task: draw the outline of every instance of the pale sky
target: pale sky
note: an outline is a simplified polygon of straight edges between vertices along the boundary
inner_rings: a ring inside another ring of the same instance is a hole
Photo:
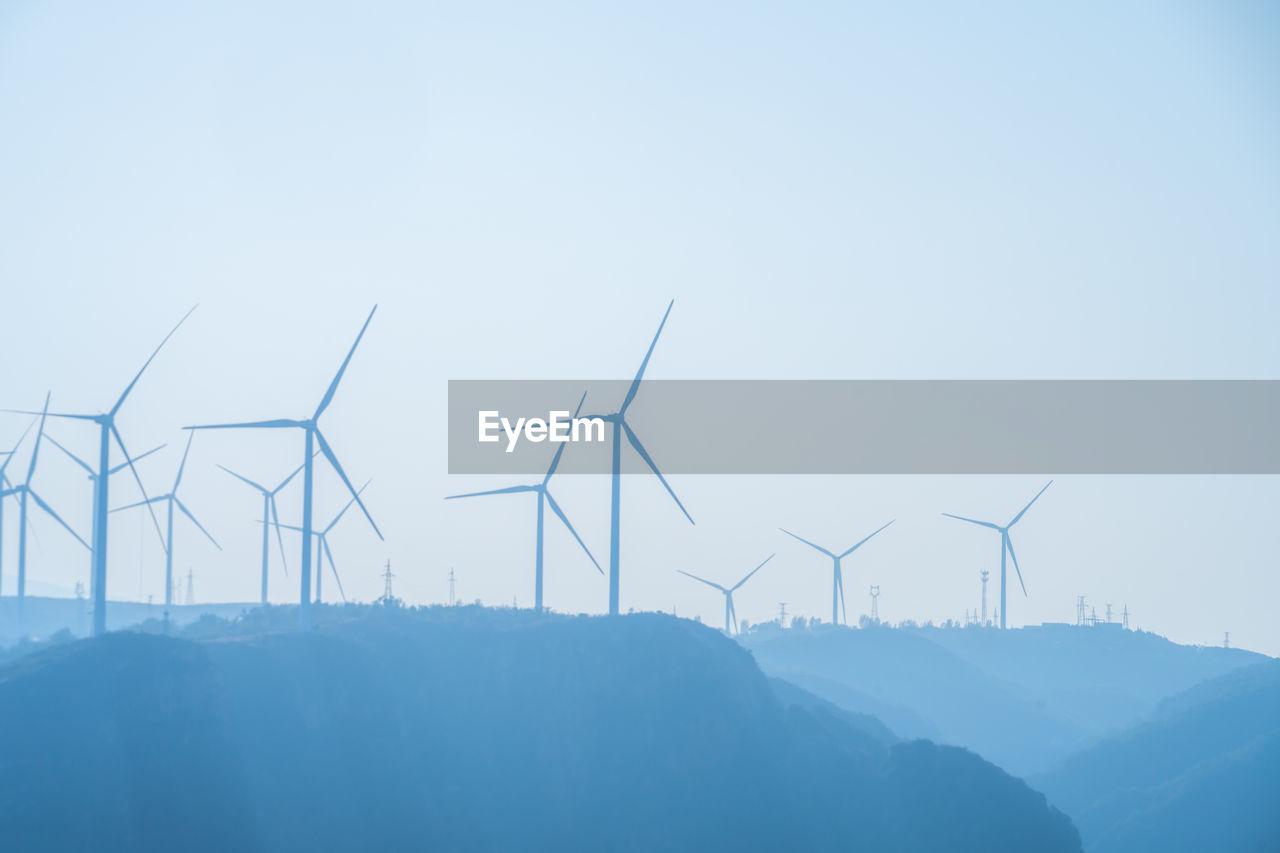
[[[630,378],[669,299],[677,302],[649,370],[654,378],[1276,378],[1280,267],[1280,20],[1268,3],[908,4],[652,4],[624,11],[591,4],[220,4],[200,12],[180,3],[9,3],[0,7],[0,308],[8,357],[0,365],[0,404],[82,411],[108,408],[161,336],[194,302],[201,304],[127,402],[120,424],[133,452],[167,441],[168,449],[140,466],[151,492],[168,490],[189,423],[309,415],[373,303],[381,306],[323,425],[352,478],[362,483],[386,543],[352,515],[332,537],[348,596],[376,598],[382,562],[391,558],[398,592],[414,603],[445,600],[450,566],[466,601],[532,604],[533,497],[444,504],[443,495],[508,483],[445,475],[445,382],[452,378]],[[879,583],[882,618],[944,621],[978,605],[978,570],[998,567],[998,538],[941,517],[943,511],[1005,521],[1045,482],[1043,477],[672,477],[697,526],[691,528],[654,481],[625,482],[622,605],[722,619],[720,595],[674,573],[677,568],[732,582],[774,551],[779,556],[735,597],[740,619],[830,614],[830,566],[776,527],[843,549],[890,518],[900,519],[845,566],[850,619],[868,609],[867,584]],[[1011,624],[1072,620],[1076,595],[1134,611],[1134,623],[1186,643],[1222,641],[1280,655],[1275,477],[1061,477],[1014,532],[1030,596],[1010,598]],[[220,461],[256,479],[279,479],[301,461],[300,435],[198,436],[182,495],[226,550],[220,553],[179,522],[177,567],[194,567],[199,600],[257,600],[260,500],[214,467]],[[110,596],[135,599],[162,594],[162,552],[139,514],[112,517]],[[565,611],[604,611],[608,587],[563,531],[549,526],[546,603]],[[36,519],[29,589],[69,595],[89,557],[45,518]],[[556,483],[557,495],[599,560],[608,557],[608,479],[576,476]],[[91,496],[88,483],[49,447],[34,485],[87,539]],[[80,424],[52,423],[50,433],[87,455],[95,436]],[[327,519],[345,500],[327,471],[319,480],[318,515]],[[4,594],[13,594],[15,513],[5,512]],[[296,602],[296,538],[287,579],[276,568],[272,599]],[[27,421],[1,416],[0,446],[16,440]],[[113,506],[137,499],[127,480],[115,480]],[[288,492],[280,507],[296,523],[299,492]]]

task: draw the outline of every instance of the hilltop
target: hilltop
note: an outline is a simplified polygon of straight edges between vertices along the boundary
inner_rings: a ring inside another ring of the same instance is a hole
[[[18,849],[348,850],[353,849],[678,849],[1078,850],[1080,840],[1072,824],[1037,792],[970,752],[923,741],[901,742],[875,719],[842,710],[798,688],[768,680],[747,651],[711,628],[654,613],[620,617],[565,617],[469,607],[424,609],[323,607],[309,635],[277,629],[290,610],[277,607],[230,622],[205,619],[175,638],[132,632],[54,645],[0,666],[0,727],[14,735],[0,758],[0,835]]]

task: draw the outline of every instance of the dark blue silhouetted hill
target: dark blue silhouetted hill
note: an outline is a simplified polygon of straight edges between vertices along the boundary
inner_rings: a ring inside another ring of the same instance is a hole
[[[0,729],[9,735],[0,756],[0,837],[10,850],[212,850],[259,851],[398,850],[1078,850],[1080,840],[1070,821],[1025,784],[964,749],[896,740],[882,724],[765,677],[745,650],[707,627],[661,615],[570,618],[474,608],[325,608],[310,635],[270,629],[289,611],[277,609],[230,623],[204,619],[178,639],[135,632],[66,643],[26,655],[0,668]]]

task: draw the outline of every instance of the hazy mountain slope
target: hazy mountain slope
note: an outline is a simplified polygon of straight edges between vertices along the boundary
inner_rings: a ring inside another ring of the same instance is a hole
[[[942,741],[938,728],[923,716],[903,706],[879,700],[838,681],[798,670],[790,670],[786,681],[848,712],[878,719],[896,735],[906,739],[927,739],[937,741]]]
[[[978,627],[891,627],[874,624],[857,630],[826,625],[785,630],[762,625],[740,638],[767,673],[792,682],[848,710],[877,715],[901,737],[924,737],[972,749],[1018,776],[1045,772],[1075,752],[1150,715],[1163,699],[1194,684],[1268,658],[1242,650],[1180,646],[1156,635],[1124,630],[1117,626],[1084,627],[1051,625],[1005,631]]]
[[[769,683],[778,699],[785,705],[795,705],[812,712],[821,712],[835,716],[854,730],[863,733],[876,742],[887,747],[897,743],[901,740],[878,718],[868,714],[847,710],[791,682],[777,678],[769,678]]]
[[[844,705],[853,697],[869,696],[883,705],[902,707],[936,727],[941,742],[959,745],[975,751],[1013,773],[1021,775],[1046,767],[1084,743],[1085,734],[1018,693],[1015,687],[998,681],[928,638],[910,631],[886,628],[855,630],[841,627],[819,626],[810,629],[750,633],[741,639],[766,673],[794,682],[843,707],[866,712],[866,704]]]
[[[15,735],[0,754],[0,835],[12,849],[69,850],[158,849],[264,851],[380,849],[524,850],[833,849],[1078,850],[1075,828],[1039,794],[971,753],[925,743],[891,744],[798,694],[782,702],[746,652],[716,632],[686,621],[656,615],[574,619],[468,608],[439,608],[424,612],[379,611],[305,635],[285,633],[192,642],[145,635],[114,635],[46,650],[0,669],[0,728]]]
[[[1280,661],[1269,660],[1203,683],[1162,703],[1152,719],[1070,758],[1055,770],[1034,779],[1058,806],[1072,813],[1091,849],[1237,850],[1280,849],[1280,709]]]
[[[1149,716],[1163,698],[1237,668],[1266,660],[1265,656],[1244,650],[1178,645],[1156,634],[1125,630],[1117,623],[1084,628],[1071,625],[1032,626],[1004,631],[974,627],[962,629],[918,628],[914,630],[997,679],[1016,686],[1025,696],[1044,703],[1047,709],[1082,730],[1098,736],[1123,729]]]

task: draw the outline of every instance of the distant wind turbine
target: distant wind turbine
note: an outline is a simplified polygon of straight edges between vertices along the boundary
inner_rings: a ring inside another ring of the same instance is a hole
[[[268,520],[274,520],[283,568],[287,578],[287,560],[279,527],[279,517],[275,496],[288,485],[297,474],[303,470],[303,466],[298,467],[273,489],[269,489],[219,464],[222,470],[259,491],[263,498],[263,529],[261,583],[261,604],[268,605],[269,534],[271,525]]]
[[[5,497],[16,497],[16,491],[12,488],[12,484],[7,475],[6,471],[18,448],[25,439],[31,428],[36,422],[32,420],[14,445],[12,450],[6,451],[4,460],[0,465],[0,578],[3,577],[2,565],[3,551],[3,513]]]
[[[45,438],[69,458],[86,471],[90,481],[94,481],[99,474],[87,462],[81,459],[60,443],[51,435],[46,434]],[[158,446],[116,465],[108,471],[108,476],[112,476],[128,467],[132,464],[141,460],[164,448],[165,443]],[[90,598],[93,598],[92,590],[93,582],[93,560],[91,551],[90,580]],[[96,539],[96,533],[91,538]]]
[[[368,486],[371,480],[365,482],[355,494],[322,530],[311,532],[317,541],[316,603],[321,603],[321,584],[323,564],[327,558],[344,604],[346,599],[328,541],[327,536],[338,523],[358,497]],[[274,523],[278,531],[282,528],[303,533],[303,527],[280,523],[277,519]]]
[[[221,551],[221,547],[214,537],[199,522],[176,494],[181,482],[194,435],[191,431],[172,487],[169,493],[148,498],[142,501],[112,509],[113,513],[146,505],[149,509],[151,504],[165,502],[167,511],[166,534],[160,538],[165,551],[165,607],[172,606],[174,535],[173,524],[175,506],[184,515]]]
[[[895,520],[891,520],[843,552],[838,555],[781,527],[781,531],[833,559],[833,624],[840,624],[841,616],[845,614],[845,608],[841,560],[851,554],[877,534],[892,524]]]
[[[685,516],[693,524],[693,519],[679,500],[624,417],[638,391],[646,368],[667,319],[674,304],[673,299],[667,309],[652,342],[618,411],[612,414],[588,416],[601,419],[612,424],[611,530],[609,586],[609,613],[616,616],[619,612],[620,560],[620,497],[622,434],[657,477]]]
[[[31,484],[35,472],[50,399],[47,395],[24,482],[0,493],[0,502],[6,495],[19,495],[19,544],[17,590],[17,616],[19,635],[24,634],[25,620],[24,616],[26,569],[26,544],[28,528],[28,499],[33,500],[41,509],[55,520],[86,548],[91,548],[32,488]]]
[[[603,571],[558,504],[548,490],[548,482],[556,470],[566,445],[562,442],[557,449],[547,472],[540,483],[532,485],[522,485],[471,493],[452,495],[444,499],[449,500],[481,496],[534,492],[538,494],[535,558],[535,610],[541,613],[543,606],[544,529],[545,506],[549,506],[573,536],[601,574]],[[586,395],[585,391],[573,415],[577,419]]]
[[[307,419],[281,419],[241,423],[191,426],[186,429],[213,429],[298,428],[303,430],[305,435],[302,523],[302,533],[299,626],[302,631],[310,628],[312,523],[313,511],[315,444],[319,448],[354,498],[380,540],[384,538],[319,428],[317,421],[330,404],[350,361],[377,309],[376,304],[361,329],[350,350],[311,417]]]
[[[719,584],[681,570],[676,570],[681,574],[721,591],[725,598],[725,633],[731,635],[738,632],[738,624],[732,594],[739,588],[775,556],[775,553],[771,555],[732,587],[727,588]]]
[[[1009,533],[1010,528],[1016,524],[1052,483],[1051,479],[1009,523],[1003,526],[989,522],[977,520],[943,512],[944,516],[952,518],[999,531],[1001,535],[1000,574],[1000,600],[999,617],[1001,630],[1006,627],[1006,556],[1012,559],[1025,598],[1027,595]]]
[[[108,491],[110,464],[110,446],[113,437],[123,454],[143,497],[146,498],[146,492],[115,424],[115,419],[126,399],[159,351],[195,309],[194,305],[157,346],[108,412],[97,414],[80,414],[48,413],[52,417],[66,418],[94,422],[100,427],[98,475],[95,480],[93,536],[93,552],[94,566],[92,587],[94,602],[93,632],[96,637],[105,631],[106,601]],[[160,531],[158,520],[148,504],[149,511],[158,535]],[[21,413],[36,414],[42,413],[26,411]]]

